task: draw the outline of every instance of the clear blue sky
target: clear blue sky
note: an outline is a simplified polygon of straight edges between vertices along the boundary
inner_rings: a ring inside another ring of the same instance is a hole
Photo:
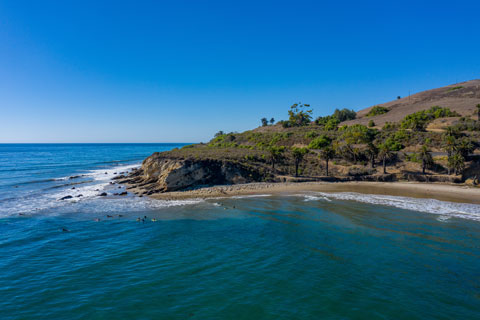
[[[336,108],[351,108],[357,110],[415,92],[480,77],[480,1],[300,1],[42,1],[0,0],[0,142],[190,142],[207,141],[218,130],[241,131],[258,126],[262,117],[285,119],[290,105],[299,101],[313,105],[315,116],[329,114]]]

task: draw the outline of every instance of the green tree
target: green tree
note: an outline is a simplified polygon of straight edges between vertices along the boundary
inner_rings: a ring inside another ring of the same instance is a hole
[[[423,145],[422,145],[421,149],[419,153],[419,158],[422,162],[422,174],[425,174],[425,171],[427,167],[432,165],[434,162],[433,163],[433,158],[431,152],[431,151],[428,146],[428,142]]]
[[[453,155],[452,155],[448,161],[448,166],[453,169],[454,169],[454,173],[456,176],[460,172],[465,168],[465,158],[458,152],[457,152]]]
[[[450,159],[455,149],[456,141],[454,137],[450,135],[445,135],[444,138],[444,149],[447,154],[447,160],[450,161]],[[452,167],[448,166],[448,174],[450,175],[451,168]]]
[[[275,119],[272,117],[269,122],[270,122],[271,126],[272,125],[275,123]]]
[[[265,117],[261,119],[262,126],[268,126],[268,122],[267,117],[266,119]]]
[[[386,141],[378,146],[379,153],[378,154],[381,159],[382,159],[383,167],[383,174],[385,174],[387,173],[386,168],[386,160],[392,157],[393,156],[393,152],[392,145]]]
[[[356,124],[351,126],[344,126],[339,129],[342,133],[339,140],[342,141],[339,145],[339,152],[344,155],[349,155],[352,159],[354,164],[356,163],[360,152],[359,148],[355,145],[362,144],[367,144],[373,141],[378,133],[378,130],[370,129],[363,125]]]
[[[471,140],[467,138],[464,138],[460,140],[456,143],[455,150],[459,153],[466,159],[475,149],[474,145]]]
[[[480,104],[478,104],[476,105],[477,111],[477,120],[480,121]]]
[[[304,156],[310,151],[306,148],[300,148],[294,147],[292,150],[292,154],[294,159],[295,171],[295,177],[298,177],[298,169],[301,162],[304,158]]]
[[[325,160],[326,176],[329,176],[329,160],[333,158],[335,154],[335,152],[332,146],[330,145],[323,147],[320,152],[320,158],[324,159]]]
[[[371,169],[375,167],[375,160],[377,156],[379,151],[377,147],[372,141],[367,144],[367,153],[368,153],[371,165]]]
[[[312,115],[313,110],[311,109],[309,104],[296,103],[290,107],[290,110],[288,111],[289,117],[289,125],[292,126],[305,126],[311,123]]]
[[[283,158],[283,154],[285,150],[285,147],[283,146],[271,146],[267,148],[267,150],[269,153],[269,157],[272,167],[272,171],[276,172],[275,171],[275,164],[280,162]]]
[[[368,123],[368,127],[370,127],[370,128],[375,126],[375,122],[372,120],[371,119]]]
[[[223,131],[219,131],[213,136],[216,138],[225,134]]]
[[[327,146],[331,145],[332,141],[333,140],[329,137],[325,135],[320,135],[322,136],[317,137],[311,141],[309,145],[308,146],[309,149],[321,149]]]
[[[345,108],[343,109],[336,109],[333,114],[333,117],[339,120],[339,122],[347,121],[348,120],[352,120],[356,118],[356,113],[354,110],[350,110]]]

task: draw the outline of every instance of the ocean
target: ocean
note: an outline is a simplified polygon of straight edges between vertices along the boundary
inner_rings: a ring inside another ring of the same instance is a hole
[[[168,201],[116,195],[126,190],[112,183],[113,176],[139,166],[142,160],[153,152],[174,149],[182,144],[0,144],[0,319],[354,319],[480,319],[480,206],[434,200],[349,193],[329,193],[309,192],[278,195],[264,195],[202,200]]]

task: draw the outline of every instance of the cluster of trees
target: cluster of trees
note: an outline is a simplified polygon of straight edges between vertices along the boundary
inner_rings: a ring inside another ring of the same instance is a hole
[[[289,119],[285,121],[280,121],[280,122],[284,128],[292,127],[307,126],[312,123],[312,114],[313,110],[311,109],[309,104],[296,103],[290,107],[290,110],[288,111]],[[314,122],[314,124],[321,126],[327,131],[336,130],[339,123],[344,121],[356,119],[356,112],[345,108],[343,109],[336,109],[332,115],[323,117],[318,117]]]
[[[269,153],[269,157],[272,167],[272,171],[275,171],[275,165],[285,159],[284,153],[287,149],[283,146],[271,146],[266,149]],[[294,147],[290,150],[294,160],[295,171],[295,175],[297,178],[299,170],[299,166],[306,154],[310,153],[309,152],[308,148],[302,148]]]
[[[464,170],[466,158],[475,150],[475,146],[472,140],[468,138],[461,135],[455,128],[449,127],[444,135],[444,149],[447,154],[448,170],[448,175],[453,170],[456,176],[463,168]]]
[[[356,113],[354,110],[350,110],[345,108],[343,109],[336,109],[333,114],[329,116],[319,117],[315,120],[315,124],[316,124],[324,128],[324,130],[330,131],[338,129],[337,128],[339,123],[344,121],[353,120],[356,118]]]
[[[273,117],[269,120],[265,117],[261,119],[261,123],[263,127],[270,125],[268,124],[273,125],[275,123],[275,119]]]
[[[258,142],[256,146],[241,146],[239,147],[260,148],[268,151],[268,158],[274,172],[276,165],[284,160],[287,153],[293,161],[296,176],[298,176],[300,164],[308,153],[312,150],[325,162],[325,174],[329,176],[329,163],[332,158],[339,157],[354,164],[359,161],[370,164],[373,169],[379,160],[383,168],[383,174],[387,173],[386,167],[388,161],[397,157],[398,152],[408,145],[422,144],[417,152],[404,155],[409,159],[421,163],[422,173],[435,165],[431,149],[432,142],[429,138],[433,135],[417,132],[425,130],[427,124],[434,119],[445,117],[460,116],[456,113],[446,108],[435,107],[408,115],[399,123],[386,123],[381,131],[373,128],[375,124],[372,119],[367,126],[358,124],[350,126],[337,127],[340,122],[355,119],[356,115],[355,111],[346,109],[336,109],[332,115],[315,119],[315,124],[322,127],[324,133],[314,130],[304,133],[304,137],[311,140],[307,148],[279,146],[280,140],[288,139],[293,132],[276,133],[270,142]],[[448,174],[459,174],[464,168],[470,154],[474,151],[476,144],[460,132],[466,130],[476,130],[480,125],[480,103],[476,111],[479,121],[462,117],[459,122],[448,128],[443,136],[432,136],[437,148],[441,145],[447,154],[447,164]],[[285,127],[295,127],[312,125],[312,110],[308,104],[296,103],[290,107],[288,120],[279,122]],[[216,146],[230,146],[236,143],[234,135],[219,131],[212,142]],[[376,106],[366,116],[372,116],[389,112],[388,108]],[[261,118],[262,127],[276,123],[274,119]]]
[[[384,174],[388,173],[386,167],[388,161],[393,159],[397,156],[397,152],[404,148],[402,141],[408,139],[404,130],[400,130],[396,132],[382,132],[359,124],[351,126],[344,126],[339,129],[340,135],[333,137],[326,134],[319,135],[312,139],[307,148],[295,148],[288,149],[283,146],[268,146],[269,157],[274,171],[275,165],[285,158],[284,153],[290,151],[295,167],[295,175],[298,176],[299,166],[304,158],[311,150],[315,150],[321,160],[325,160],[325,175],[329,175],[329,161],[337,156],[355,164],[360,159],[370,162],[371,168],[375,167],[377,160],[381,162]],[[464,136],[450,126],[444,136],[444,149],[448,155],[447,167],[448,173],[458,175],[465,167],[465,163],[468,157],[475,149],[475,145],[471,139]],[[431,168],[435,165],[431,149],[431,140],[426,138],[418,151],[408,157],[421,163],[422,173],[426,174],[426,169]]]

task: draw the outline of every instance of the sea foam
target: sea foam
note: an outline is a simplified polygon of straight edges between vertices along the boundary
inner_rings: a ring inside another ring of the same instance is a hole
[[[86,212],[97,213],[101,212],[108,213],[114,213],[128,211],[154,210],[176,206],[191,205],[204,202],[200,199],[178,200],[157,200],[146,197],[136,197],[131,195],[125,196],[115,196],[115,194],[126,190],[122,187],[120,189],[118,184],[110,184],[112,178],[118,175],[122,172],[127,172],[140,166],[138,165],[132,165],[118,166],[113,168],[90,170],[78,175],[80,178],[89,180],[81,184],[77,183],[67,184],[58,187],[35,191],[21,198],[14,198],[4,199],[0,207],[0,217],[23,215],[27,216],[39,214],[52,216],[68,212]],[[69,180],[70,176],[54,179],[54,181],[60,181]],[[106,197],[98,196],[103,192],[107,193]],[[61,199],[70,195],[72,198],[61,200]]]
[[[389,206],[409,210],[423,212],[440,215],[442,221],[452,217],[474,220],[480,221],[480,205],[465,203],[460,203],[444,201],[433,199],[414,198],[408,197],[381,195],[356,193],[352,192],[331,193],[317,192],[312,192],[312,193],[300,195],[305,198],[305,201],[317,201],[321,200],[331,201],[332,199],[339,200],[354,201],[378,205]]]

